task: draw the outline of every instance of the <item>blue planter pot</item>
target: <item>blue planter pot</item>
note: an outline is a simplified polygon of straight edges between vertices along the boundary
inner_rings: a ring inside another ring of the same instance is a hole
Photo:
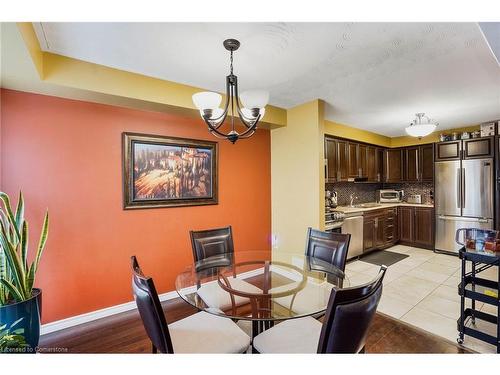
[[[8,328],[16,321],[22,318],[22,321],[17,324],[15,328],[24,328],[24,336],[27,343],[31,348],[32,352],[37,347],[39,342],[41,321],[42,292],[40,289],[34,288],[30,299],[20,302],[4,306],[0,306],[0,325],[7,324]]]

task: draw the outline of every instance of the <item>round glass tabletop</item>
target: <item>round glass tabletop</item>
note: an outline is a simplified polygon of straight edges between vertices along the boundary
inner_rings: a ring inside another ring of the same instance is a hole
[[[259,251],[255,252],[239,252],[207,258],[191,265],[176,277],[176,289],[181,298],[198,309],[214,314],[242,320],[265,321],[282,320],[319,314],[326,310],[332,288],[349,286],[349,281],[341,270],[327,262],[297,253]]]

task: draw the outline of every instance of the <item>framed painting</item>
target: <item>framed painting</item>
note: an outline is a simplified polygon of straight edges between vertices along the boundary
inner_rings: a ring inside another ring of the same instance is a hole
[[[124,209],[210,205],[218,203],[217,190],[217,163],[218,159],[216,142],[132,133],[123,133],[123,203]]]

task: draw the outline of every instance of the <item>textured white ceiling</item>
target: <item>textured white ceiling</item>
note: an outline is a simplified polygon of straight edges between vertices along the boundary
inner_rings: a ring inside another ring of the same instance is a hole
[[[235,74],[239,76],[240,89],[261,88],[271,91],[271,104],[287,108],[318,98],[325,100],[327,119],[390,136],[403,135],[405,126],[412,120],[416,112],[425,112],[440,123],[440,129],[462,126],[500,118],[500,68],[476,23],[42,23],[35,26],[42,48],[47,51],[112,67],[218,91],[223,91],[228,70],[228,52],[221,46],[225,38],[238,38],[242,44],[234,58]]]

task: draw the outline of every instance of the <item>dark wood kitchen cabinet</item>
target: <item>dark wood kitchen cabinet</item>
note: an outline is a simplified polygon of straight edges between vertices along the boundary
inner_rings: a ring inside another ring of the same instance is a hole
[[[359,145],[355,143],[349,142],[348,145],[348,177],[350,178],[354,178],[359,177],[358,156],[358,149]]]
[[[420,154],[418,145],[413,147],[407,147],[403,149],[403,180],[407,182],[418,182],[420,179],[420,171],[419,162],[420,162],[419,158]]]
[[[433,182],[434,168],[433,151],[434,147],[431,143],[426,145],[405,147],[403,150],[403,182]]]
[[[486,158],[493,157],[494,151],[494,144],[493,146],[494,138],[492,137],[485,137],[483,138],[476,138],[465,140],[463,140],[463,159],[467,159]]]
[[[338,160],[338,149],[337,140],[329,138],[325,138],[325,147],[324,151],[325,155],[325,182],[331,183],[333,182],[337,182]]]
[[[461,156],[462,144],[460,140],[455,141],[435,143],[435,160],[438,161],[459,160]]]
[[[325,182],[330,183],[346,181],[351,181],[356,178],[363,178],[370,182],[381,182],[382,170],[382,161],[383,149],[373,146],[335,138],[325,137],[324,149],[325,157]]]
[[[325,137],[325,179],[326,183],[353,181],[360,178],[367,182],[384,182],[391,183],[433,181],[433,160],[434,148],[433,144],[393,149],[389,149],[332,137]]]
[[[414,207],[414,243],[416,247],[433,248],[434,246],[434,210],[431,208]]]
[[[390,208],[388,209],[380,209],[372,211],[368,211],[364,213],[363,251],[367,252],[378,249],[383,249],[393,245],[398,241],[398,236],[395,232],[397,229],[397,208]]]
[[[407,207],[401,206],[398,213],[399,225],[399,239],[402,244],[407,244],[412,245],[414,236],[414,218],[413,207]]]
[[[348,142],[346,141],[325,137],[325,146],[324,150],[325,154],[325,182],[331,183],[335,182],[348,181],[348,167],[349,161],[348,146]]]
[[[384,152],[384,182],[395,183],[402,182],[403,180],[402,166],[403,156],[403,149],[386,149]]]
[[[359,144],[358,147],[358,172],[358,177],[363,178],[367,178],[368,176],[368,171],[367,156],[368,158],[367,152],[368,146],[367,146],[363,144]]]
[[[348,181],[348,171],[349,159],[348,146],[348,142],[343,140],[337,140],[338,155],[338,159],[337,180],[340,181]]]
[[[424,182],[433,182],[434,178],[434,144],[426,144],[428,145],[423,145],[419,147],[420,155],[419,154],[420,161],[419,165],[420,167],[420,180]]]
[[[434,246],[434,209],[431,207],[419,207],[401,206],[398,213],[399,221],[399,239],[401,244],[432,249]]]
[[[368,145],[366,153],[366,173],[367,181],[372,182],[381,182],[381,177],[383,172],[382,170],[383,166],[382,162],[383,156],[383,150],[379,148]]]

